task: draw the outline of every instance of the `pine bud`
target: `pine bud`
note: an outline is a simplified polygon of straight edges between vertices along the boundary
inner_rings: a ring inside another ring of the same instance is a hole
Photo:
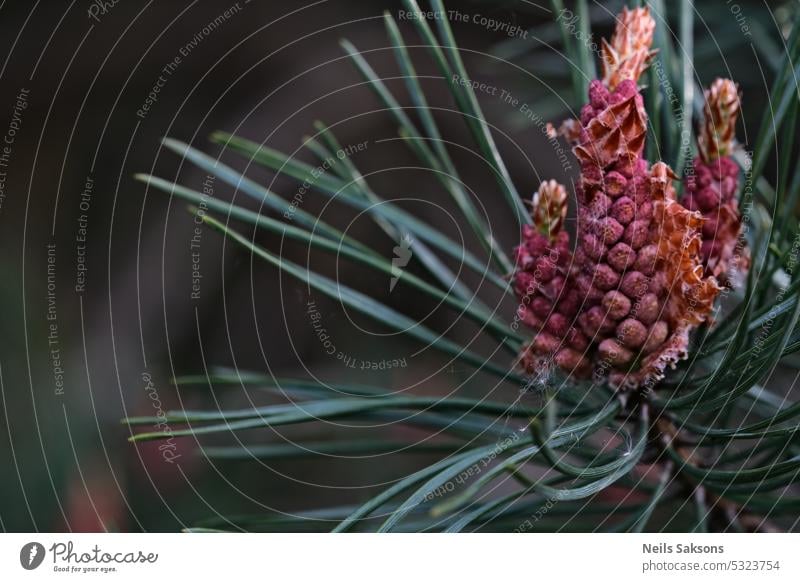
[[[650,49],[655,28],[655,22],[650,14],[649,7],[630,9],[624,8],[622,13],[618,16],[615,30],[610,43],[603,39],[602,48],[603,81],[610,90],[614,90],[622,81],[629,80],[636,83],[654,54]]]
[[[541,182],[540,188],[533,194],[531,205],[533,222],[542,234],[552,238],[560,231],[567,213],[567,193],[565,188],[555,180]]]
[[[698,149],[704,161],[712,162],[721,157],[730,155],[735,135],[735,127],[740,107],[740,99],[736,84],[731,80],[718,78],[705,92],[704,121],[698,136]]]

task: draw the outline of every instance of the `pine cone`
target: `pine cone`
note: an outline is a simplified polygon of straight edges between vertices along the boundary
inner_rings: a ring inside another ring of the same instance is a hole
[[[659,162],[649,169],[642,155],[646,133],[646,116],[641,95],[632,80],[624,80],[612,92],[596,80],[589,89],[590,103],[582,110],[582,123],[585,129],[574,151],[581,163],[583,196],[579,201],[579,245],[576,251],[576,263],[581,272],[574,278],[588,308],[578,318],[581,331],[597,344],[596,371],[602,375],[609,367],[611,385],[637,387],[662,379],[665,369],[684,357],[691,326],[703,321],[710,311],[719,288],[714,280],[700,278],[700,216],[684,208],[675,201],[674,174],[665,164]]]
[[[685,181],[686,193],[682,201],[688,208],[701,212],[704,217],[702,251],[703,261],[707,272],[724,281],[729,281],[734,273],[740,276],[749,266],[749,255],[741,233],[741,218],[736,197],[739,185],[739,168],[730,155],[735,137],[735,127],[741,101],[735,83],[726,79],[717,79],[705,93],[704,119],[698,138],[698,154],[693,163],[693,173]]]
[[[647,117],[636,81],[649,59],[654,24],[646,9],[624,10],[611,43],[604,46],[613,59],[606,59],[603,82],[595,80],[589,86],[589,102],[582,108],[579,130],[570,132],[578,139],[573,151],[581,164],[577,241],[571,272],[561,271],[564,283],[559,297],[540,300],[533,327],[539,332],[520,358],[529,373],[542,363],[542,354],[554,354],[553,362],[568,373],[593,367],[597,376],[607,375],[613,387],[640,388],[662,379],[665,369],[685,357],[689,331],[708,317],[720,288],[713,277],[705,277],[701,257],[701,214],[686,209],[676,201],[672,183],[676,176],[666,164],[659,162],[650,167],[642,155],[646,138]],[[566,310],[561,305],[561,297],[565,297]]]
[[[589,368],[588,360],[584,360],[582,353],[588,346],[588,340],[570,325],[579,309],[578,296],[569,272],[570,267],[573,262],[569,235],[562,228],[567,209],[567,190],[555,181],[543,182],[533,197],[532,206],[533,226],[524,226],[522,233],[522,244],[515,249],[516,265],[514,276],[514,290],[520,301],[518,315],[523,322],[537,332],[534,338],[521,354],[521,364],[528,373],[544,368],[549,368],[552,362],[571,373],[585,374]]]

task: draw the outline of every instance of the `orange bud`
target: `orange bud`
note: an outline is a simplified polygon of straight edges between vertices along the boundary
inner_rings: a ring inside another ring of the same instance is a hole
[[[646,68],[655,52],[650,50],[652,44],[655,27],[655,22],[650,14],[649,7],[630,9],[624,8],[622,13],[618,16],[615,30],[610,43],[603,39],[602,48],[603,81],[610,90],[615,89],[619,83],[625,80],[637,81]]]
[[[542,182],[537,192],[533,195],[531,212],[534,224],[541,233],[551,238],[560,231],[567,213],[567,192],[564,186],[553,180]]]
[[[737,85],[731,80],[718,78],[705,93],[704,122],[698,137],[698,144],[700,153],[705,162],[709,162],[730,154],[735,135],[735,127],[740,107],[740,98]]]

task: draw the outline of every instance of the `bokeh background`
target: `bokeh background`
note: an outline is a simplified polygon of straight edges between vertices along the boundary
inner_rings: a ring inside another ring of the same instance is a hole
[[[352,381],[419,393],[482,392],[481,381],[457,366],[438,370],[439,359],[319,296],[313,299],[338,350],[360,360],[407,360],[410,365],[383,370],[352,369],[327,353],[307,314],[309,292],[304,286],[225,244],[214,232],[202,231],[199,258],[193,261],[191,244],[196,225],[182,203],[133,181],[136,172],[153,173],[200,190],[207,177],[160,146],[162,136],[173,136],[216,156],[221,150],[206,139],[214,129],[229,130],[311,162],[314,158],[301,146],[318,118],[333,127],[344,147],[366,144],[351,157],[383,197],[404,199],[403,205],[457,239],[462,234],[446,194],[398,141],[396,126],[346,58],[338,40],[350,39],[392,88],[406,95],[383,29],[382,11],[402,12],[401,2],[344,0],[287,3],[256,1],[7,1],[0,3],[0,134],[5,134],[0,230],[0,529],[7,531],[173,531],[215,516],[268,511],[291,512],[359,501],[431,458],[403,454],[392,460],[324,458],[274,460],[258,465],[206,460],[192,438],[176,441],[171,463],[156,444],[130,444],[123,416],[152,414],[155,397],[163,409],[232,406],[268,401],[266,395],[202,385],[178,390],[170,381],[176,374],[204,374],[217,365],[332,382]],[[468,17],[452,23],[468,69],[478,81],[513,95],[544,120],[558,122],[574,102],[567,88],[569,64],[553,46],[558,37],[549,8],[529,1],[449,1],[447,7]],[[695,39],[698,83],[708,84],[718,73],[739,80],[744,93],[742,135],[745,146],[767,104],[765,95],[782,52],[781,31],[793,2],[722,1],[696,1],[699,16]],[[570,182],[577,164],[565,166],[538,123],[491,92],[477,92],[519,190],[532,193],[544,177]],[[445,85],[422,49],[410,49],[446,139],[467,146],[450,148],[456,165],[485,212],[497,238],[508,249],[516,243],[519,231],[486,167],[478,163],[462,119],[453,110]],[[310,261],[326,274],[345,280],[441,330],[454,324],[455,338],[472,336],[470,328],[401,287],[390,291],[389,281],[329,257],[308,257],[307,249],[261,235],[258,241],[296,262]],[[302,207],[346,229],[392,258],[394,244],[363,217],[309,192]],[[252,442],[326,441],[344,429],[330,422],[314,428],[276,430],[252,435]],[[251,167],[247,174],[289,199],[298,191],[295,183]],[[596,37],[608,31],[620,2],[591,3]],[[216,180],[214,197],[241,200],[243,195]],[[473,22],[475,13],[508,25],[503,31]],[[410,23],[399,20],[409,44],[419,44]],[[199,297],[192,297],[193,272],[201,273]],[[242,170],[246,164],[227,154],[224,161]],[[500,299],[488,291],[482,297],[492,305]]]

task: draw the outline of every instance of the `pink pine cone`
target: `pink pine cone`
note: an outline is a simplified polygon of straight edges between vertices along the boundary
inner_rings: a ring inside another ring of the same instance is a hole
[[[570,280],[569,270],[573,261],[568,233],[560,230],[551,236],[545,235],[536,228],[527,225],[523,227],[521,244],[515,249],[516,267],[513,282],[515,293],[520,300],[518,315],[525,324],[535,330],[536,334],[521,358],[521,364],[529,374],[552,363],[571,372],[582,374],[588,371],[588,361],[583,361],[580,352],[588,348],[588,341],[571,325],[579,306],[579,297]]]
[[[736,198],[739,187],[739,167],[730,155],[735,137],[735,126],[739,108],[739,96],[735,83],[726,79],[717,79],[705,93],[704,123],[698,137],[698,154],[693,163],[693,174],[685,181],[686,191],[682,202],[690,209],[699,211],[704,216],[702,253],[704,265],[708,273],[728,283],[745,273],[749,266],[749,254],[742,236],[742,221]]]
[[[552,241],[530,229],[523,230],[524,243],[518,250],[515,289],[520,298],[530,297],[525,321],[538,332],[521,357],[522,364],[529,373],[551,363],[572,375],[583,375],[593,368],[600,377],[610,369],[609,380],[613,386],[636,388],[661,379],[665,369],[684,357],[690,330],[707,318],[719,288],[713,278],[704,278],[700,257],[702,217],[676,203],[672,171],[662,162],[649,167],[642,155],[646,134],[646,118],[641,95],[633,80],[622,80],[612,92],[598,80],[590,83],[589,102],[582,110],[579,136],[574,151],[581,164],[582,178],[578,194],[578,226],[574,258],[568,253],[568,238],[562,233]],[[530,295],[531,265],[539,266],[539,273],[557,271],[558,284],[549,289],[543,284]],[[559,248],[553,269],[543,269],[544,253]]]

